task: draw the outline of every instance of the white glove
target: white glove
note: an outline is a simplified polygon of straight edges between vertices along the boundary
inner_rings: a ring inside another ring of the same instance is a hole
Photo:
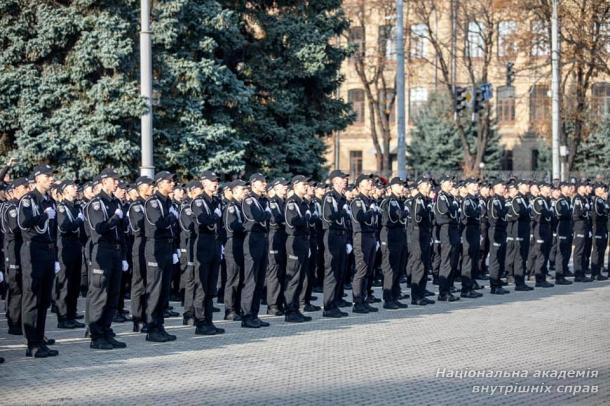
[[[176,251],[176,255],[178,256],[179,259],[181,257],[181,253],[180,249],[177,249]]]
[[[214,212],[218,217],[222,217],[222,213],[220,209],[220,208],[217,207],[214,211]]]
[[[308,252],[308,258],[311,257],[311,249],[309,249]]]
[[[376,242],[376,251],[379,251],[380,247],[380,243],[378,242]]]
[[[306,216],[311,217],[311,213],[310,210],[307,210],[305,213]]]
[[[350,208],[348,204],[344,204],[342,208],[343,208],[343,210],[349,213],[350,212]]]
[[[173,215],[176,218],[180,217],[179,216],[178,212],[175,208],[175,207],[172,206],[169,211],[169,213]]]
[[[61,268],[60,263],[56,261],[55,260],[54,267],[54,273],[56,274],[60,272]]]
[[[346,253],[349,254],[353,251],[353,246],[350,244],[346,244]]]
[[[224,258],[225,253],[225,249],[224,245],[221,245],[221,259]]]
[[[76,217],[82,221],[84,221],[84,216],[82,212],[79,212],[78,216]]]
[[[0,282],[1,284],[4,280],[4,276],[3,272],[0,272]]]
[[[179,261],[177,254],[174,253],[172,256],[172,264],[177,264]]]
[[[123,211],[119,208],[118,207],[115,211],[115,215],[120,219],[124,218],[123,217]]]
[[[370,206],[370,210],[377,211],[378,211],[378,208],[376,204],[374,203],[373,202]]]
[[[265,211],[271,214],[272,212],[270,207],[268,206],[266,206]]]
[[[128,262],[126,260],[122,260],[122,271],[124,272],[128,271],[129,267]]]
[[[44,211],[47,215],[49,219],[54,219],[56,216],[56,211],[51,207],[48,208],[44,210],[46,211]]]

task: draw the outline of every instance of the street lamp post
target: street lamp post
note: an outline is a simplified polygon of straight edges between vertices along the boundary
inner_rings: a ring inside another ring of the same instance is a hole
[[[143,176],[148,176],[152,178],[154,174],[153,149],[153,123],[152,100],[152,49],[150,23],[151,7],[151,0],[141,0],[141,20],[140,43],[140,65],[141,95],[144,99],[146,104],[147,110],[141,117],[141,163],[140,174]]]
[[[396,57],[397,61],[396,76],[397,108],[397,157],[398,175],[401,179],[405,180],[407,176],[406,165],[406,131],[405,108],[405,67],[404,44],[404,14],[403,12],[404,4],[403,0],[396,0]]]
[[[559,179],[564,180],[564,174],[560,167],[560,102],[559,97],[560,75],[560,54],[559,33],[558,6],[559,0],[552,0],[551,34],[552,56],[552,171],[553,179]]]

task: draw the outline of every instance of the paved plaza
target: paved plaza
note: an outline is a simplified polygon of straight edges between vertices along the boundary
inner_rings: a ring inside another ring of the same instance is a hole
[[[0,321],[0,355],[7,359],[0,367],[0,404],[82,404],[246,405],[392,405],[559,404],[592,405],[610,404],[610,281],[534,290],[530,292],[515,292],[502,296],[491,296],[486,288],[482,299],[419,307],[361,315],[352,314],[344,319],[323,319],[320,312],[311,314],[315,320],[302,324],[286,324],[281,317],[261,316],[271,324],[270,328],[242,329],[238,323],[219,320],[216,325],[227,329],[225,335],[210,337],[195,336],[193,326],[182,326],[181,317],[167,320],[167,330],[179,337],[174,343],[155,344],[146,342],[143,334],[131,332],[131,323],[113,324],[119,339],[129,344],[127,349],[104,352],[90,350],[82,330],[57,330],[55,315],[48,315],[47,336],[58,340],[59,357],[39,360],[24,357],[25,347],[22,337],[7,336],[4,315]]]

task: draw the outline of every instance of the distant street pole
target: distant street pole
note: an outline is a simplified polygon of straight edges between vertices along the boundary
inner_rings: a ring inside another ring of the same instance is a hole
[[[552,178],[564,180],[564,174],[560,168],[560,101],[559,97],[560,75],[560,54],[559,33],[558,6],[559,0],[552,0],[552,10],[551,25],[552,33],[551,37],[552,47]]]
[[[152,49],[150,23],[151,9],[151,0],[141,0],[141,20],[140,43],[140,63],[141,95],[144,97],[147,108],[147,112],[141,116],[141,162],[140,175],[145,176],[154,177],[153,148],[153,124],[152,101]]]
[[[397,112],[397,154],[398,176],[405,181],[407,176],[406,163],[406,133],[405,110],[405,66],[404,43],[404,23],[403,19],[404,15],[403,10],[404,7],[403,0],[396,0],[396,57],[397,61],[396,74]]]

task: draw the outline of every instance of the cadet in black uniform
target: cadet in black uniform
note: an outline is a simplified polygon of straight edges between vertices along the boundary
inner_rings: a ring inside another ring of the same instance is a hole
[[[379,208],[369,196],[372,186],[372,176],[362,174],[356,180],[356,185],[359,193],[355,196],[350,205],[353,230],[354,252],[356,267],[356,272],[353,278],[352,285],[353,303],[354,301],[353,312],[360,313],[376,312],[378,309],[369,305],[365,296],[367,289],[366,282],[369,275],[373,269],[378,242],[376,241],[377,215]]]
[[[122,274],[123,233],[119,228],[123,218],[124,214],[113,194],[118,184],[118,176],[113,169],[107,168],[100,175],[102,191],[87,206],[86,220],[90,231],[92,245],[91,250],[91,266],[89,272],[89,289],[87,295],[86,315],[91,341],[90,348],[109,350],[115,348],[125,348],[127,344],[117,341],[114,337],[114,333],[111,328],[111,324],[118,305],[120,286]]]
[[[561,185],[561,194],[556,201],[554,210],[557,220],[557,227],[556,231],[557,237],[557,246],[555,264],[555,284],[560,285],[568,285],[573,283],[565,278],[568,272],[568,266],[572,248],[572,214],[570,202],[571,192],[570,186],[565,183]]]
[[[266,274],[267,300],[267,314],[278,316],[284,315],[283,306],[283,296],[282,287],[286,271],[287,258],[286,255],[286,240],[285,219],[284,215],[286,192],[286,188],[289,182],[283,178],[279,178],[272,182],[273,196],[269,201],[269,205],[271,210],[271,216],[269,222],[269,247],[268,264]]]
[[[339,306],[342,300],[343,284],[347,270],[347,255],[353,248],[349,242],[347,223],[350,209],[344,194],[347,184],[347,175],[339,170],[334,170],[328,175],[332,188],[323,198],[322,213],[323,226],[325,230],[324,239],[324,259],[325,267],[323,285],[323,301],[324,309],[323,316],[334,318],[349,316],[348,314],[339,310]]]
[[[242,327],[251,328],[268,327],[269,323],[263,321],[258,318],[267,262],[268,242],[268,222],[271,217],[271,210],[264,196],[267,183],[265,177],[259,173],[250,175],[251,195],[242,201],[242,213],[244,217],[244,226],[246,233],[244,240],[244,276],[241,299],[242,319]]]
[[[440,182],[441,189],[437,197],[436,203],[433,211],[435,223],[439,226],[440,256],[439,281],[439,291],[438,300],[452,302],[460,299],[454,295],[450,291],[451,282],[457,271],[456,267],[457,263],[458,248],[460,243],[458,205],[454,204],[455,198],[450,192],[455,185],[450,177],[443,177]]]
[[[184,309],[183,318],[183,325],[188,325],[190,320],[194,318],[194,306],[195,274],[195,245],[197,241],[196,222],[193,215],[192,205],[192,201],[203,192],[201,182],[197,180],[191,180],[186,184],[187,195],[181,203],[179,215],[179,221],[181,237],[180,239],[181,263],[181,279],[180,284],[184,292],[184,298],[183,305]]]
[[[407,218],[407,213],[401,199],[403,192],[403,182],[399,177],[395,177],[390,180],[388,188],[388,196],[381,202],[381,211],[382,215],[381,222],[382,226],[380,237],[382,261],[383,281],[383,298],[384,302],[383,307],[391,310],[405,308],[408,306],[400,302],[400,289],[399,278],[405,268],[407,256],[406,247],[407,242],[406,237],[406,230],[405,226]]]
[[[294,194],[287,199],[285,210],[285,220],[287,236],[286,244],[287,262],[286,273],[283,287],[285,306],[285,322],[297,322],[311,321],[311,317],[305,316],[299,311],[299,296],[303,287],[303,283],[308,266],[310,251],[309,233],[310,223],[312,216],[307,202],[305,198],[308,186],[308,177],[298,175],[293,178],[291,182]]]
[[[505,259],[507,243],[507,223],[506,219],[507,209],[504,196],[506,193],[506,184],[500,180],[496,180],[493,186],[493,194],[488,201],[488,205],[487,209],[489,224],[489,232],[488,230],[490,244],[489,261],[489,270],[490,294],[506,294],[510,292],[502,287],[501,278],[504,273],[505,267]]]
[[[153,190],[153,180],[145,176],[137,177],[135,184],[138,192],[138,198],[131,203],[127,212],[130,230],[133,236],[132,257],[132,275],[130,299],[131,299],[131,309],[134,333],[140,331],[140,325],[146,321],[145,311],[146,299],[145,300],[146,284],[146,268],[145,245],[146,243],[144,205],[145,201],[152,196]],[[143,328],[144,332],[148,330]]]
[[[606,187],[602,184],[596,184],[594,187],[594,196],[592,202],[591,219],[592,217],[592,233],[593,243],[591,261],[591,270],[592,278],[599,281],[607,280],[608,278],[602,274],[604,262],[604,254],[607,246],[608,236],[608,206],[606,202],[608,195]]]
[[[482,294],[473,290],[474,286],[473,280],[478,273],[477,268],[479,264],[480,244],[480,234],[481,230],[480,221],[481,214],[478,196],[478,182],[474,179],[467,179],[465,183],[467,194],[462,202],[461,217],[461,222],[463,226],[462,237],[462,247],[461,290],[460,297],[465,298],[480,298]]]
[[[507,219],[509,223],[509,233],[510,243],[507,249],[507,254],[506,262],[509,274],[515,278],[515,291],[528,291],[534,289],[525,283],[525,270],[529,247],[530,229],[530,223],[529,206],[526,197],[529,191],[529,184],[522,180],[517,182],[518,190],[513,183],[509,188],[511,195],[511,199],[507,205]]]
[[[145,340],[155,342],[175,341],[177,336],[167,333],[164,327],[164,311],[169,297],[170,281],[173,265],[179,261],[173,244],[175,236],[174,226],[178,220],[179,214],[172,204],[170,196],[174,186],[174,175],[163,171],[155,175],[156,192],[144,203],[146,243],[145,247],[146,267],[146,320],[148,332]]]
[[[8,328],[8,333],[12,335],[22,335],[22,316],[21,312],[22,290],[22,276],[20,252],[22,244],[22,240],[21,231],[17,222],[18,206],[20,200],[29,190],[29,184],[27,179],[23,178],[19,178],[12,183],[10,193],[10,198],[2,208],[2,229],[4,236],[3,240],[5,260],[5,266],[8,288],[6,306],[6,312]]]
[[[54,271],[58,268],[55,235],[52,230],[56,227],[56,212],[52,201],[47,193],[53,181],[52,170],[49,165],[39,165],[34,170],[31,177],[35,182],[33,190],[22,197],[19,203],[17,222],[20,228],[23,241],[20,253],[22,276],[22,318],[23,328],[27,341],[27,347],[26,356],[33,356],[39,358],[58,355],[58,351],[49,349],[45,343],[44,335],[47,309],[50,305],[51,293]]]
[[[217,192],[219,179],[213,172],[206,171],[201,175],[203,190],[201,195],[193,199],[191,206],[196,224],[197,241],[195,258],[196,262],[193,306],[196,329],[195,333],[201,335],[213,335],[225,333],[223,329],[216,327],[213,323],[213,299],[216,295],[216,288],[220,263],[221,248],[218,237],[218,227],[219,221],[222,217],[222,210],[219,203],[215,198]]]
[[[76,202],[77,192],[76,184],[71,181],[66,181],[61,184],[62,201],[57,205],[58,211],[58,254],[61,270],[56,276],[56,291],[55,302],[57,306],[58,328],[72,329],[77,328],[85,328],[84,324],[77,321],[77,301],[80,289],[80,276],[82,265],[82,248],[80,235],[83,227],[84,217],[80,207]]]
[[[429,205],[430,202],[428,196],[431,190],[432,182],[429,177],[424,176],[417,179],[417,192],[411,201],[409,232],[411,236],[411,244],[409,247],[409,252],[413,257],[411,273],[411,303],[415,305],[421,305],[434,304],[434,301],[426,297],[427,270],[429,269],[430,263],[432,232],[432,212]]]
[[[535,196],[531,204],[532,222],[532,245],[530,248],[533,252],[532,257],[533,266],[536,282],[535,287],[549,288],[555,286],[551,283],[546,281],[546,269],[552,241],[552,233],[551,226],[552,214],[550,204],[550,185],[546,184],[539,185],[540,192],[539,196]]]
[[[224,225],[227,235],[227,241],[225,247],[225,255],[227,267],[227,280],[224,293],[225,315],[225,320],[242,321],[241,313],[240,300],[242,293],[242,286],[244,274],[244,259],[243,248],[245,232],[244,223],[244,218],[241,207],[243,201],[246,197],[246,182],[239,180],[234,180],[229,186],[232,191],[232,200],[228,201],[223,215]]]
[[[577,189],[577,195],[573,198],[572,205],[573,237],[574,244],[573,263],[575,277],[573,282],[590,282],[593,280],[585,276],[586,268],[585,254],[586,248],[586,239],[588,238],[589,228],[590,207],[586,193],[586,184],[578,184]]]

